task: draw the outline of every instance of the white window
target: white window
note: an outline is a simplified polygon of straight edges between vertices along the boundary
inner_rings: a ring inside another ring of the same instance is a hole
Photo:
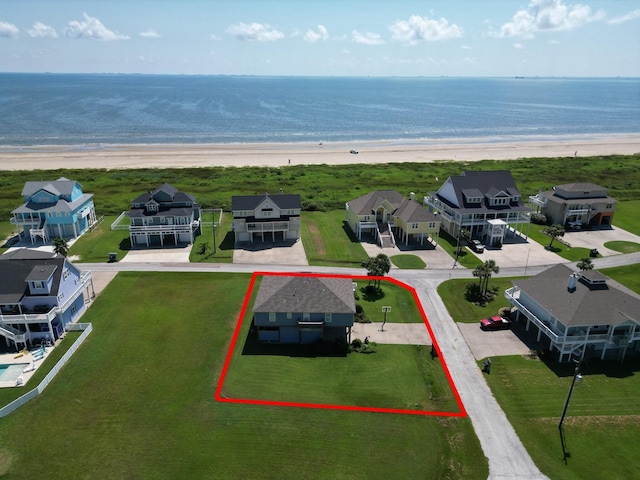
[[[325,323],[331,323],[332,321],[332,313],[325,313]]]
[[[44,282],[40,281],[36,281],[32,282],[33,289],[44,289]]]
[[[276,313],[274,312],[269,312],[269,322],[276,322]]]
[[[432,229],[436,227],[436,223],[434,222],[429,222],[429,228]]]
[[[411,228],[414,229],[418,229],[419,225],[418,223],[412,223]]]
[[[292,320],[292,314],[291,312],[287,312],[286,317],[286,318],[290,320],[291,318]]]
[[[57,296],[59,297],[57,297],[59,301],[62,301],[64,297],[64,293],[62,292]]]
[[[310,313],[303,313],[303,321],[310,321]]]
[[[69,269],[67,268],[66,267],[63,271],[63,279],[65,280],[69,277],[70,273]]]

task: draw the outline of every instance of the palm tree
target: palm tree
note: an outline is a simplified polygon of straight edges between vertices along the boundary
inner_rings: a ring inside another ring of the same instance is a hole
[[[553,224],[543,230],[543,234],[544,233],[551,237],[551,240],[547,248],[550,249],[553,242],[557,237],[561,237],[565,235],[565,230],[563,226],[558,224]]]
[[[588,271],[593,270],[594,266],[591,259],[589,258],[583,258],[577,263],[577,267],[578,267],[580,271]]]
[[[53,240],[54,253],[61,255],[65,257],[68,255],[69,249],[68,242],[67,244],[66,240],[60,237],[58,237]]]
[[[499,273],[500,268],[497,265],[494,260],[487,260],[482,264],[477,266],[472,272],[473,276],[478,277],[479,279],[479,289],[481,297],[485,298],[488,290],[489,280],[494,272],[495,274]]]

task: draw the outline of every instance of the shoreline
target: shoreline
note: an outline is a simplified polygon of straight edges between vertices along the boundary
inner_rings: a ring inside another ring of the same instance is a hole
[[[95,168],[106,169],[226,167],[258,166],[263,167],[280,167],[289,165],[383,163],[398,163],[452,161],[508,160],[526,158],[581,157],[605,155],[640,155],[640,133],[627,134],[564,135],[552,136],[451,138],[452,139],[393,140],[308,143],[228,143],[206,144],[106,144],[19,146],[0,146],[0,170],[39,170]],[[358,154],[349,153],[354,149]]]

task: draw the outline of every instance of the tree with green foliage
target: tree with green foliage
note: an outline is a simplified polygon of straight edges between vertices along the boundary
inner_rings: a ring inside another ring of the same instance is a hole
[[[391,262],[388,256],[382,253],[374,257],[370,257],[366,263],[365,267],[369,276],[382,277],[390,271],[391,267]],[[380,285],[380,278],[376,282],[376,286],[379,287]]]
[[[473,276],[478,277],[479,279],[479,288],[480,294],[482,298],[486,298],[487,293],[488,289],[489,281],[493,273],[498,274],[500,269],[494,260],[487,260],[482,264],[477,266],[472,272]]]
[[[577,264],[577,268],[581,271],[588,271],[593,270],[594,266],[592,260],[589,258],[582,258]]]
[[[65,257],[68,255],[69,250],[69,246],[67,242],[64,238],[58,237],[53,240],[54,253],[61,255]]]
[[[542,232],[552,238],[547,248],[550,249],[554,240],[559,237],[565,236],[565,229],[562,225],[554,224],[542,230],[544,231]]]

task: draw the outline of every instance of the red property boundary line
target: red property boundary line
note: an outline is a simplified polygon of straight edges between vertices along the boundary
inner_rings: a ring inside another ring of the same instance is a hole
[[[291,273],[254,272],[252,276],[226,358],[214,396],[218,402],[225,403],[308,408],[336,410],[419,415],[455,417],[466,417],[467,414],[458,392],[455,386],[450,373],[421,303],[414,288],[391,277],[381,277],[331,274]],[[442,412],[370,407],[350,406],[296,402],[271,401],[254,399],[231,398],[222,396],[222,390],[224,382],[250,300],[257,276],[300,276],[334,278],[342,278],[354,280],[379,280],[391,282],[411,292],[417,305],[433,344],[459,408],[460,412]]]

